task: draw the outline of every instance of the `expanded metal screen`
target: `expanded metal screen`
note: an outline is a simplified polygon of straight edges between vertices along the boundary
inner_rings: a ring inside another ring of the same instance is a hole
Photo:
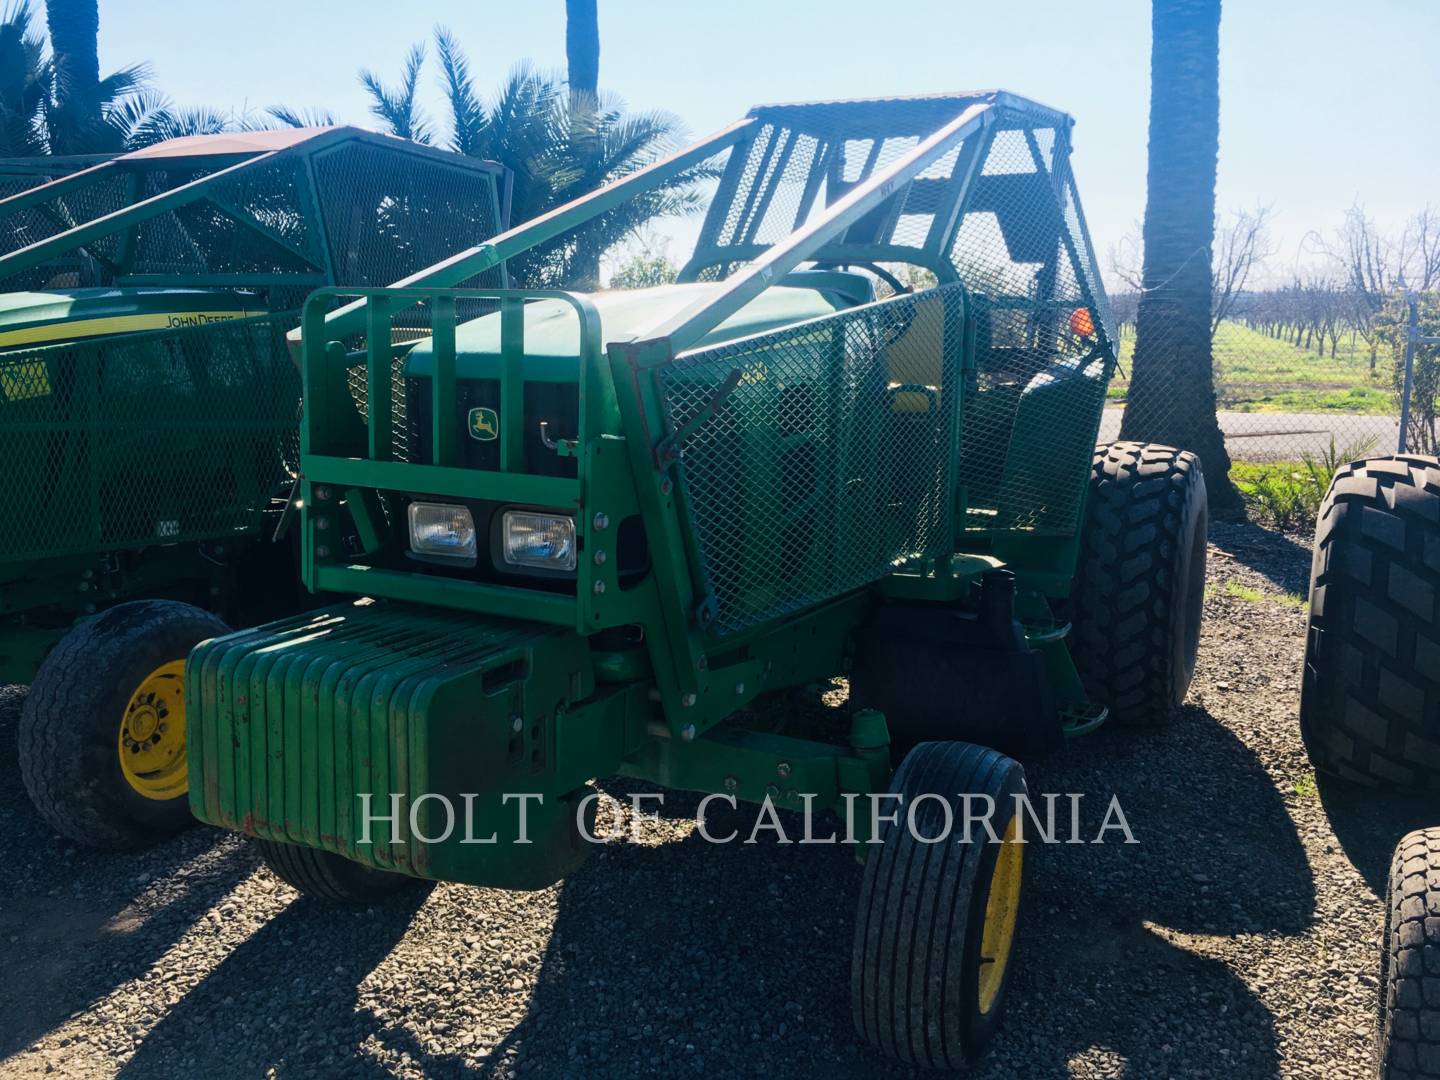
[[[289,477],[285,457],[297,427],[301,381],[284,347],[284,333],[298,316],[286,314],[0,354],[0,458],[6,465],[0,480],[0,560],[10,561],[224,537],[255,530],[273,495],[286,493]]]
[[[717,604],[714,629],[725,634],[820,602],[878,579],[909,560],[945,554],[952,548],[952,448],[965,325],[963,289],[952,285],[915,296],[905,296],[758,336],[688,353],[657,372],[670,431],[691,431],[680,448],[681,487],[711,595]]]
[[[682,280],[722,280],[758,258],[975,106],[989,106],[983,123],[972,121],[966,134],[814,251],[810,265],[866,269],[903,293],[893,300],[778,332],[685,355],[658,373],[670,435],[684,434],[682,496],[723,632],[732,632],[874,581],[909,560],[949,553],[970,534],[1069,535],[1077,524],[1114,355],[1107,329],[1108,312],[1069,168],[1069,117],[1006,93],[767,106],[753,110],[754,134],[734,149]],[[712,418],[703,419],[709,401],[736,371],[740,381]]]
[[[755,135],[735,150],[683,277],[719,281],[755,259],[977,103],[990,105],[990,122],[954,145],[815,253],[815,264],[879,268],[922,288],[927,279],[961,282],[972,296],[976,371],[968,381],[963,411],[963,438],[957,481],[964,509],[961,530],[1067,533],[1074,529],[1113,360],[1108,311],[1069,167],[1069,118],[1006,93],[943,97],[765,106],[751,112],[759,123]]]
[[[1066,155],[1056,155],[1057,133],[1053,127],[1000,127],[989,140],[946,255],[975,297],[977,375],[963,411],[964,442],[959,480],[967,495],[966,530],[1022,529],[1066,536],[1075,529],[1113,358],[1101,343],[1107,311],[1083,227]]]
[[[136,283],[159,275],[165,282],[247,288],[265,295],[272,310],[296,308],[316,285],[385,286],[499,231],[498,167],[364,132],[339,130],[308,135],[267,157],[257,152],[249,162],[231,146],[207,157],[188,154],[120,157],[43,201],[20,209],[0,209],[0,257],[191,184],[165,212],[127,222],[123,216],[58,260],[9,272],[0,263],[0,290]]]

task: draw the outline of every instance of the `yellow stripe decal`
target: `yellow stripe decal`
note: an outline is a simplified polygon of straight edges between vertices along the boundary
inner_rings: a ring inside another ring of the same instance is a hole
[[[87,337],[152,330],[193,327],[267,314],[262,311],[221,311],[160,312],[138,315],[115,316],[51,323],[8,331],[0,331],[0,349],[30,344],[49,344]]]

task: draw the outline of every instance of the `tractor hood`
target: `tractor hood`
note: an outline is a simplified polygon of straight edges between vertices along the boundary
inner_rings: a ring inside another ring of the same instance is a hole
[[[141,288],[84,288],[0,294],[0,350],[38,347],[82,339],[149,331],[192,327],[267,314],[263,302],[252,294],[224,290]]]
[[[873,284],[866,275],[835,271],[799,271],[786,276],[783,284],[766,290],[708,334],[699,345],[711,345],[827,315],[873,299]],[[659,324],[722,288],[724,283],[686,283],[641,289],[604,291],[587,295],[600,319],[603,345],[633,341]],[[524,322],[524,377],[527,381],[572,382],[578,380],[579,324],[572,307],[560,299],[527,303]],[[482,379],[499,377],[501,325],[499,312],[461,324],[456,330],[457,376],[462,379]],[[432,345],[427,339],[411,350],[406,365],[406,376],[427,378],[433,369]]]

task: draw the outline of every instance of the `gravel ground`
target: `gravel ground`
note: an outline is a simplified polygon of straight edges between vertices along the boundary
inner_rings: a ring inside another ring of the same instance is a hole
[[[834,847],[704,845],[693,832],[694,797],[670,795],[665,818],[643,830],[644,843],[606,847],[566,883],[532,895],[447,886],[368,910],[338,911],[299,897],[267,873],[239,838],[200,828],[142,855],[100,855],[60,842],[34,816],[20,787],[13,734],[23,689],[9,687],[0,699],[0,833],[10,839],[0,886],[0,1076],[523,1075],[904,1076],[854,1042],[847,1009],[850,925],[860,868]],[[1030,768],[1031,791],[1082,792],[1087,838],[1115,795],[1138,841],[1034,848],[1008,1021],[981,1077],[1368,1077],[1381,887],[1392,841],[1425,818],[1424,809],[1315,785],[1295,727],[1308,555],[1302,543],[1249,526],[1215,525],[1200,669],[1182,723],[1162,734],[1103,731]]]

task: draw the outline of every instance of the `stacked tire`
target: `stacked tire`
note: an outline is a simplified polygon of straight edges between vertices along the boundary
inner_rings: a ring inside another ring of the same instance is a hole
[[[1309,624],[1301,701],[1301,729],[1307,751],[1316,770],[1369,786],[1440,791],[1440,563],[1440,458],[1399,454],[1352,463],[1338,470],[1319,512],[1312,560]]]
[[[1397,847],[1392,862],[1387,893],[1386,924],[1381,946],[1382,971],[1377,1044],[1381,1080],[1440,1080],[1440,827],[1410,833]]]

